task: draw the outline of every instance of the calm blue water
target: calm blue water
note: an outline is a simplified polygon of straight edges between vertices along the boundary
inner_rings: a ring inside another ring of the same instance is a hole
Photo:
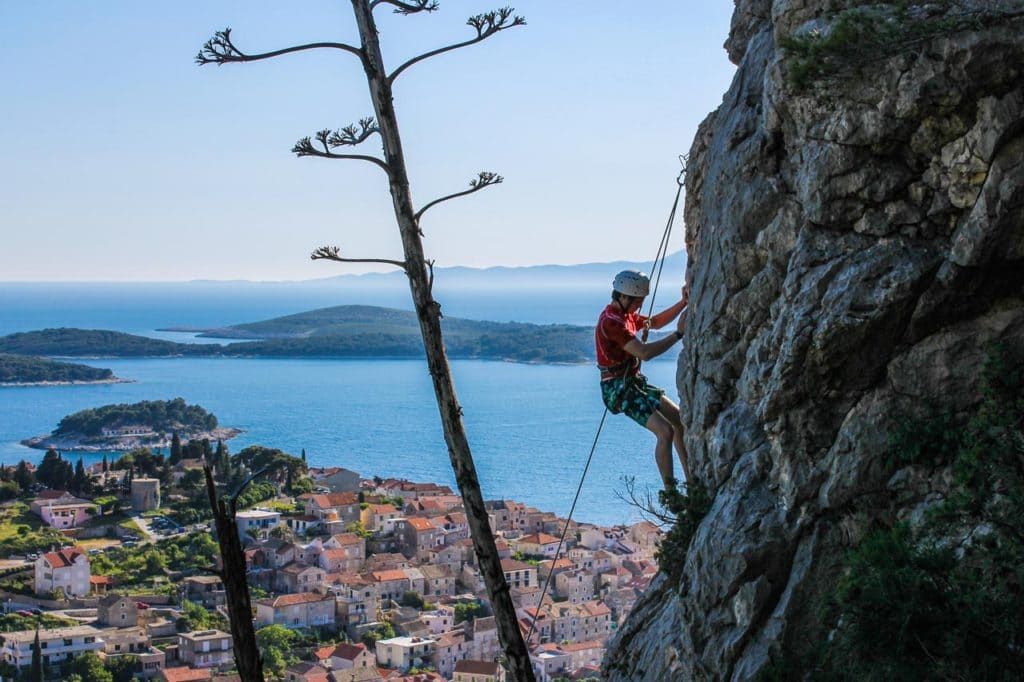
[[[392,476],[454,484],[425,362],[412,360],[232,359],[105,359],[86,363],[112,369],[119,377],[135,379],[137,383],[93,386],[0,388],[0,461],[10,464],[22,458],[37,462],[43,453],[18,445],[20,439],[50,432],[64,414],[109,403],[182,397],[215,413],[223,424],[247,431],[228,444],[233,451],[255,443],[297,453],[304,447],[311,465],[341,465],[367,476]],[[478,361],[454,361],[453,370],[465,421],[485,496],[518,499],[545,510],[566,514],[603,410],[593,367],[533,365]],[[185,286],[153,285],[153,292],[135,285],[78,285],[74,288],[2,284],[0,288],[0,333],[54,326],[77,326],[154,334],[154,327],[166,325],[210,325],[251,321],[338,303],[309,296],[300,300],[270,296],[261,304],[259,295],[240,286],[240,295],[197,296]],[[622,475],[634,475],[640,483],[657,486],[652,435],[622,416],[608,418],[576,514],[579,520],[610,524],[636,519],[636,511],[615,497]],[[509,305],[514,295],[494,295],[490,305],[467,297],[466,310],[475,305],[499,314],[479,317],[547,322],[551,308],[529,309]],[[653,362],[646,370],[653,383],[673,387],[675,362]],[[603,300],[596,305],[576,301],[570,320],[594,317]]]

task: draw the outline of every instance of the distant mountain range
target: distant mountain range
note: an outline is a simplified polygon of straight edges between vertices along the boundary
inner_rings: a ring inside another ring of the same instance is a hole
[[[589,289],[596,286],[604,288],[608,287],[614,274],[623,269],[638,269],[653,275],[653,261],[640,262],[623,260],[619,261],[570,265],[502,266],[479,268],[460,266],[439,268],[435,269],[435,285],[442,289],[470,287],[478,289],[526,289],[555,287],[573,289]],[[348,287],[406,287],[408,283],[403,272],[396,270],[384,273],[345,274],[324,278],[287,282],[293,285],[317,285],[343,283]],[[686,255],[683,250],[669,255],[664,262],[662,278],[675,283],[681,282],[685,273]],[[205,284],[226,283],[238,284],[244,281],[194,280]]]

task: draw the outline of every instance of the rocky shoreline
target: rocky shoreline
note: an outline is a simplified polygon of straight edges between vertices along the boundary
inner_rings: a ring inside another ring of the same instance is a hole
[[[110,379],[90,380],[50,381],[22,382],[0,382],[0,387],[27,387],[50,386],[67,386],[135,383],[135,379],[124,379],[115,377]]]
[[[72,434],[56,437],[52,433],[22,440],[21,444],[31,448],[44,450],[52,448],[64,452],[87,452],[128,451],[143,447],[152,448],[171,448],[171,434],[162,434],[163,437],[132,436],[114,437],[100,437],[81,434]],[[225,441],[244,433],[242,429],[221,427],[209,431],[191,432],[178,432],[179,437],[183,441],[208,439],[212,442],[219,440]]]

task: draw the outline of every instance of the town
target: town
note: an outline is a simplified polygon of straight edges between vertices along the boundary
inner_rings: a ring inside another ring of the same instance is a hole
[[[271,461],[280,467],[240,496],[236,522],[243,543],[257,636],[267,678],[297,682],[450,681],[480,682],[505,680],[496,626],[472,546],[460,495],[438,483],[364,477],[345,468],[307,468],[305,459],[256,445],[230,457],[224,445],[176,442],[169,457],[139,449],[113,462],[74,467],[52,450],[37,468],[25,463],[0,469],[1,487],[27,486],[31,494],[4,502],[0,539],[5,561],[0,564],[0,598],[6,612],[0,634],[0,675],[4,679],[73,679],[121,682],[134,678],[174,681],[237,680],[223,583],[213,572],[220,558],[202,478],[208,464],[224,488]],[[651,521],[607,528],[563,519],[514,500],[487,501],[490,523],[538,681],[598,679],[607,641],[658,572],[655,556],[663,533]],[[17,556],[28,538],[49,546]]]

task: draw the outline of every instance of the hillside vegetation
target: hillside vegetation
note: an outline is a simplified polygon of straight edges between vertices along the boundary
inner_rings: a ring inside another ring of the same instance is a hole
[[[0,353],[27,355],[80,357],[89,356],[132,357],[161,357],[192,354],[200,354],[194,346],[165,341],[112,331],[69,328],[57,328],[16,333],[0,338]]]
[[[80,434],[90,436],[99,435],[103,429],[127,425],[147,425],[157,432],[185,431],[208,431],[216,428],[218,423],[216,416],[197,405],[188,405],[181,397],[168,401],[143,401],[132,404],[113,404],[77,412],[62,418],[53,435]]]
[[[115,377],[110,369],[98,368],[80,364],[61,362],[35,357],[29,357],[10,354],[0,354],[0,384],[9,383],[64,382],[82,382],[111,380]]]
[[[0,339],[0,352],[56,356],[167,357],[182,356],[255,357],[418,357],[423,355],[419,326],[414,312],[367,306],[338,306],[238,326],[205,330],[204,336],[237,339],[255,339],[227,344],[181,344],[115,332],[64,328],[14,334]],[[537,362],[577,363],[589,361],[593,354],[592,329],[583,326],[504,323],[447,318],[441,321],[450,357]]]

